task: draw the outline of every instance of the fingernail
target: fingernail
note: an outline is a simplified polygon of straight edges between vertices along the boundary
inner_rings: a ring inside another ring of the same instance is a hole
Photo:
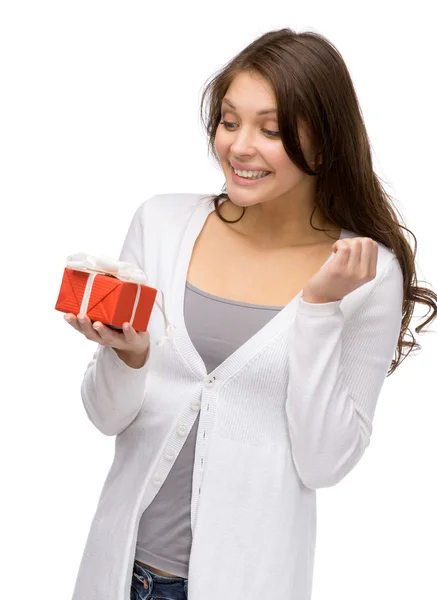
[[[71,317],[69,315],[65,315],[64,318],[69,324],[71,321]]]
[[[123,324],[123,331],[127,332],[129,329],[129,324],[125,323],[127,324]]]
[[[82,323],[86,322],[85,321],[85,320],[84,316],[80,315],[80,317],[78,314],[78,318],[77,316],[79,322]]]
[[[93,325],[93,328],[97,330],[101,328],[101,324],[99,322],[95,322]]]

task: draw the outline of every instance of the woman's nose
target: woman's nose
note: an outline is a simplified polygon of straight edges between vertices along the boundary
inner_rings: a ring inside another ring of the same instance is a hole
[[[232,152],[235,156],[252,155],[256,152],[254,146],[254,139],[253,135],[248,132],[243,132],[241,129],[235,136],[230,148]]]

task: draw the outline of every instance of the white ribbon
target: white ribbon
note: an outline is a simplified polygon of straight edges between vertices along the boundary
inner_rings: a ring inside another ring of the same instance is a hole
[[[67,268],[85,272],[111,275],[121,280],[141,284],[147,285],[147,280],[146,276],[142,270],[134,264],[127,262],[114,260],[104,255],[94,256],[81,252],[67,256]]]
[[[137,284],[138,288],[131,316],[129,322],[132,326],[135,316],[141,293],[141,285],[147,285],[147,279],[143,271],[135,265],[124,261],[117,261],[104,255],[94,256],[83,253],[76,253],[67,257],[67,268],[78,271],[90,273],[89,274],[80,309],[80,313],[86,314],[95,277],[99,274],[108,275],[112,276],[120,280]]]

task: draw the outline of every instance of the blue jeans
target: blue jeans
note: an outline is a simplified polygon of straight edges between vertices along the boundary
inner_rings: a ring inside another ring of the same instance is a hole
[[[187,600],[188,580],[181,577],[171,577],[159,575],[152,572],[140,565],[135,561],[134,563],[131,588],[131,600]]]

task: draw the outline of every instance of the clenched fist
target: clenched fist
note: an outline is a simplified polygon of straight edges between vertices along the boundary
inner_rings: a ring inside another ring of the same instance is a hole
[[[375,278],[378,253],[378,243],[367,237],[356,237],[338,240],[333,245],[334,258],[322,268],[308,281],[303,290],[302,299],[310,303],[327,303],[341,300],[345,296]]]

